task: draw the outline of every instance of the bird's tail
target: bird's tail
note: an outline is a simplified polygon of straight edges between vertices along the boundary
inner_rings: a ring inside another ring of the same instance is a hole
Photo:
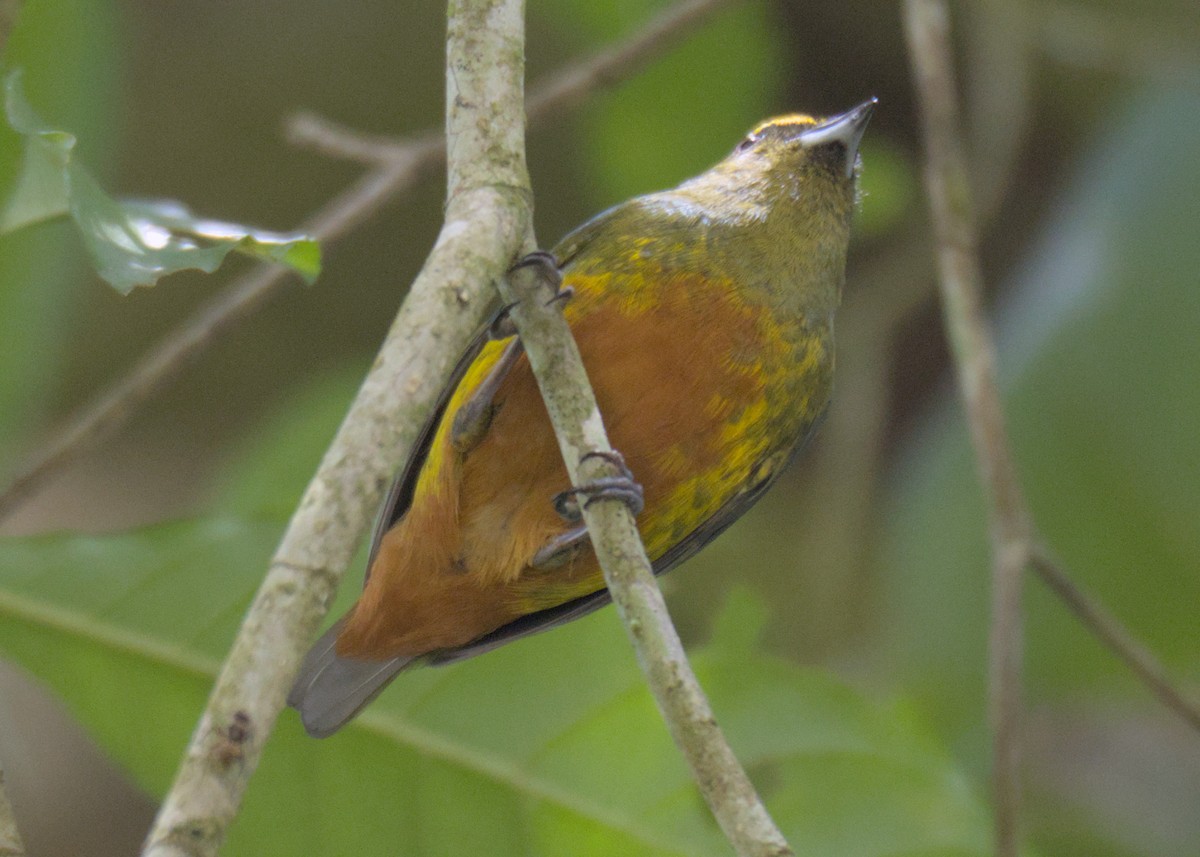
[[[307,654],[286,702],[298,711],[307,732],[313,737],[322,738],[331,735],[352,718],[377,696],[396,674],[413,663],[415,659],[410,657],[397,657],[386,660],[361,660],[339,656],[335,647],[336,640],[345,622],[345,616],[324,633]]]

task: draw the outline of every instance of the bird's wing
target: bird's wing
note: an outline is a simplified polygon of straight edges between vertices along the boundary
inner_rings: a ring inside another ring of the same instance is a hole
[[[364,583],[365,588],[377,552],[384,536],[407,511],[411,505],[418,477],[429,454],[431,446],[448,404],[466,373],[490,339],[489,333],[493,326],[494,318],[479,330],[459,359],[440,395],[434,410],[421,429],[408,459],[395,478],[377,519],[373,532]]]

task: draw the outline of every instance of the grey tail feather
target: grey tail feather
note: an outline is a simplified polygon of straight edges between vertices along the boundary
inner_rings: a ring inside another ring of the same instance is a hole
[[[415,658],[399,657],[383,660],[359,660],[338,656],[335,647],[336,639],[345,621],[345,616],[326,631],[306,656],[286,702],[298,711],[306,731],[313,737],[323,738],[333,734],[373,700],[400,671],[414,662]]]

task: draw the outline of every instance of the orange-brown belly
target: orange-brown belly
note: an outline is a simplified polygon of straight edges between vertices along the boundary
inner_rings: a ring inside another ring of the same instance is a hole
[[[777,377],[796,356],[794,344],[778,339],[771,319],[739,302],[726,284],[695,277],[664,290],[651,302],[633,303],[580,282],[568,313],[613,446],[620,450],[645,492],[645,508],[638,520],[650,557],[654,560],[713,513],[746,482],[764,456],[793,441],[806,417],[780,418]],[[603,587],[601,573],[590,549],[579,550],[566,564],[541,572],[528,567],[533,556],[547,541],[570,528],[555,512],[551,499],[570,483],[528,360],[522,357],[498,390],[495,415],[480,442],[445,472],[447,483],[416,497],[413,507],[386,536],[365,594],[338,647],[345,655],[415,655],[468,642],[525,613],[559,604]],[[812,373],[814,386],[828,385],[827,368]],[[828,395],[814,389],[813,402]]]

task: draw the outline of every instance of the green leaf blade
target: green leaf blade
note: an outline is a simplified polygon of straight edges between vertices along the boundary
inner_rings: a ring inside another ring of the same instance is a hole
[[[74,155],[75,136],[49,127],[38,118],[22,92],[20,70],[10,72],[4,81],[5,113],[10,128],[23,136],[22,164],[6,200],[0,200],[0,235],[68,213],[79,230],[99,276],[124,295],[136,288],[152,286],[165,276],[190,268],[212,274],[232,252],[288,266],[311,284],[319,275],[321,264],[320,247],[312,237],[296,234],[283,234],[200,218],[179,204],[116,200],[109,196]]]

